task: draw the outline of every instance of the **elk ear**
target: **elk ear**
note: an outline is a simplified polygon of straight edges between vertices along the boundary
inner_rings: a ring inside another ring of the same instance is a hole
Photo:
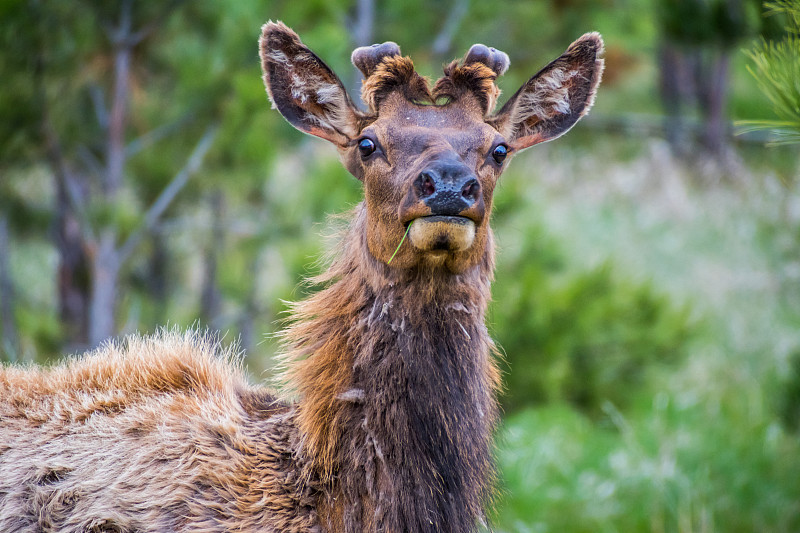
[[[358,134],[359,116],[340,80],[328,66],[303,44],[295,32],[282,23],[270,21],[262,27],[260,42],[260,56],[265,86],[273,106],[295,127],[303,132],[323,138],[341,146],[345,145]]]
[[[556,138],[567,132],[592,106],[603,69],[603,61],[600,57],[603,51],[603,42],[599,33],[587,33],[569,46],[565,53],[545,67],[522,86],[496,114],[489,120],[507,140],[511,147],[518,150]]]

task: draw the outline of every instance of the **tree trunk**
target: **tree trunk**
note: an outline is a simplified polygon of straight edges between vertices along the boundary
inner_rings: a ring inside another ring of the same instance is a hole
[[[683,66],[680,51],[673,45],[665,41],[661,43],[658,55],[659,75],[659,92],[665,116],[664,123],[666,137],[674,153],[681,154],[685,145],[685,126],[682,119],[682,99],[683,91],[681,87]]]
[[[658,56],[659,70],[659,91],[665,115],[665,127],[667,139],[676,154],[680,156],[686,155],[693,147],[696,134],[687,127],[684,113],[691,108],[696,108],[701,119],[699,138],[699,143],[706,152],[714,157],[723,156],[726,148],[727,121],[726,109],[729,78],[730,51],[723,48],[709,49],[693,46],[681,47],[665,40],[661,45]]]
[[[705,148],[715,157],[722,157],[725,153],[727,128],[726,110],[729,75],[730,52],[725,49],[709,51],[709,60],[698,77],[700,110],[703,117],[703,133],[702,141]]]
[[[79,222],[70,206],[64,181],[56,177],[56,213],[55,242],[59,257],[58,272],[58,296],[59,314],[68,350],[83,348],[88,344],[88,331],[90,292],[90,267]]]
[[[19,339],[14,316],[15,292],[9,266],[9,241],[7,217],[3,213],[0,217],[0,325],[2,329],[0,352],[7,354],[9,360],[13,362],[19,359]]]
[[[102,194],[102,202],[108,206],[115,206],[123,182],[126,159],[125,148],[125,132],[127,120],[131,59],[133,46],[132,31],[132,18],[133,0],[124,0],[120,5],[120,21],[112,36],[114,47],[114,75],[112,87],[112,100],[109,118],[106,143],[106,168],[101,178]],[[113,222],[99,230],[92,258],[92,287],[89,314],[89,345],[94,347],[115,334],[115,309],[119,272],[123,258],[117,246],[117,231]]]
[[[90,307],[89,334],[89,343],[91,347],[96,347],[102,342],[115,334],[115,308],[120,265],[119,256],[115,241],[115,233],[109,229],[104,229],[100,237],[92,259],[92,287]]]

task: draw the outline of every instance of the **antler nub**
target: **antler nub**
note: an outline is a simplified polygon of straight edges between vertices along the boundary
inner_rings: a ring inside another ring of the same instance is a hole
[[[392,56],[400,56],[400,48],[395,42],[388,41],[381,44],[374,44],[370,46],[360,47],[354,50],[351,56],[352,63],[361,71],[365,78],[369,78],[385,57]]]
[[[510,65],[510,61],[507,54],[492,47],[488,47],[482,44],[474,44],[469,50],[464,60],[464,65],[477,62],[482,63],[492,69],[498,77],[504,74]]]

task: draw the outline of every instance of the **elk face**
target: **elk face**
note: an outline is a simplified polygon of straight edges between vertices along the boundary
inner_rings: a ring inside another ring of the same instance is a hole
[[[368,113],[355,109],[338,77],[283,24],[270,22],[263,27],[260,48],[265,85],[274,105],[295,128],[335,143],[346,168],[365,184],[366,242],[374,258],[399,269],[442,268],[457,274],[481,262],[492,239],[488,223],[496,181],[513,154],[532,145],[558,137],[574,125],[591,107],[602,70],[602,41],[598,34],[585,34],[562,55],[529,80],[497,113],[492,113],[499,92],[493,81],[507,69],[509,62],[505,53],[475,44],[461,63],[453,62],[432,88],[415,72],[410,59],[402,57],[394,42],[360,48],[353,53],[352,62],[365,74],[362,97],[369,107]]]
[[[439,106],[414,104],[398,94],[390,94],[381,104],[381,111],[377,119],[361,131],[354,150],[346,155],[348,165],[364,182],[367,217],[367,243],[373,256],[387,263],[397,249],[391,264],[399,268],[407,268],[423,264],[433,266],[446,265],[449,270],[458,271],[476,262],[482,256],[488,237],[488,219],[495,182],[502,169],[502,157],[499,163],[490,155],[497,145],[507,149],[504,138],[477,115],[460,106]],[[398,250],[398,245],[408,230],[407,242]]]

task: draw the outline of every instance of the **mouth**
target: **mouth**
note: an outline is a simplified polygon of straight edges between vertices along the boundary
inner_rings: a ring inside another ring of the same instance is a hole
[[[437,254],[449,253],[467,250],[473,244],[476,230],[474,221],[466,217],[460,216],[437,216],[418,217],[410,222],[409,238],[413,246],[421,251]]]

